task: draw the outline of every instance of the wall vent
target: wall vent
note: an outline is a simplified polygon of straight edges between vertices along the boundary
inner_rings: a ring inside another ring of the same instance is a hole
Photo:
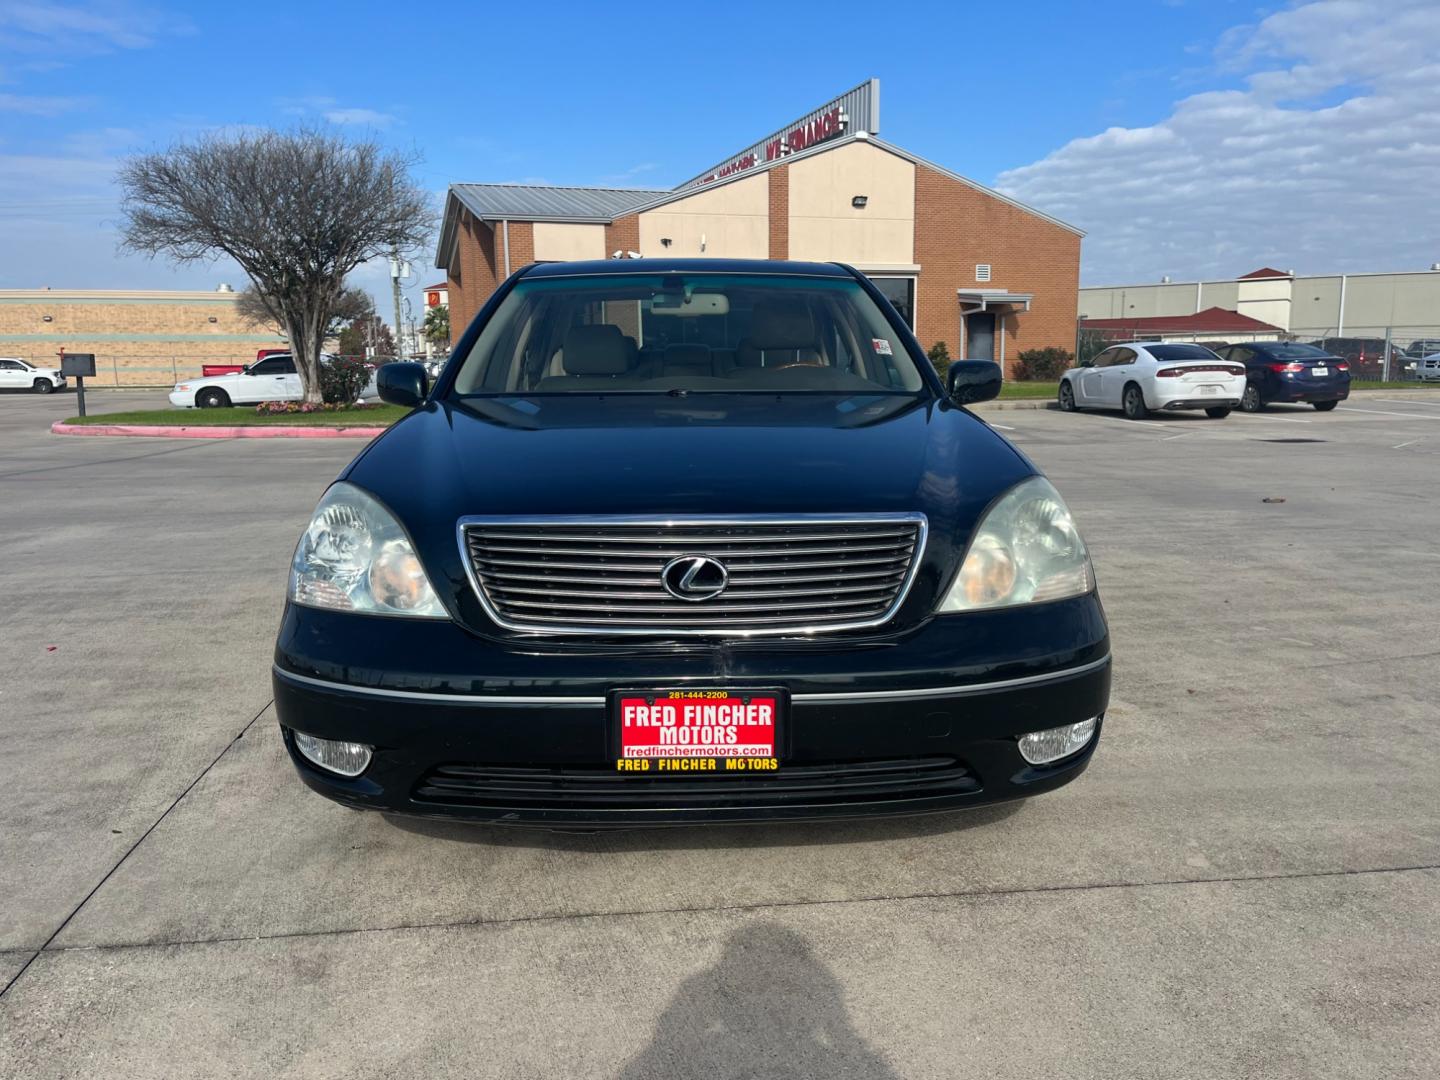
[[[977,264],[975,268],[975,280],[980,283],[989,282],[991,279],[991,264]]]

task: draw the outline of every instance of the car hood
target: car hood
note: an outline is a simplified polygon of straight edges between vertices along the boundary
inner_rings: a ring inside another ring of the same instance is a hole
[[[482,633],[491,629],[471,590],[457,542],[456,519],[468,515],[640,515],[920,512],[929,520],[929,539],[914,585],[895,625],[917,621],[932,612],[939,589],[948,581],[981,514],[997,496],[1036,469],[984,421],[948,403],[889,395],[693,395],[679,397],[648,395],[565,395],[430,403],[401,420],[355,461],[344,477],[386,502],[410,533],[434,583],[464,622]]]

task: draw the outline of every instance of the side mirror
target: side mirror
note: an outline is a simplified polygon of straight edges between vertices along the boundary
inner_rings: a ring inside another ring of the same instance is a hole
[[[1002,375],[999,365],[992,361],[976,360],[952,361],[947,374],[947,383],[950,397],[956,404],[967,405],[996,398],[1001,393]]]
[[[428,378],[423,365],[409,362],[393,362],[381,365],[375,377],[379,396],[386,403],[412,408],[422,403],[428,392]]]
[[[1085,368],[1092,367],[1094,364],[1094,357],[1088,357],[1079,361],[1078,367]]]

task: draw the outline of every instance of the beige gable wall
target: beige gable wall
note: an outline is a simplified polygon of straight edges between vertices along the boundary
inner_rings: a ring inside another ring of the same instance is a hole
[[[860,264],[914,264],[915,194],[915,166],[910,162],[864,142],[855,142],[792,163],[789,167],[789,258],[798,260],[839,261]],[[851,204],[855,195],[867,196],[866,208],[856,210]]]
[[[707,190],[639,215],[639,241],[641,254],[648,257],[701,257],[767,259],[769,246],[769,174],[760,174]],[[668,247],[661,243],[662,237],[672,240]]]
[[[1291,302],[1293,283],[1291,278],[1263,278],[1259,279],[1243,279],[1239,281],[1236,309],[1239,313],[1285,329],[1291,325]]]
[[[582,224],[537,222],[533,224],[534,258],[540,261],[569,261],[602,259],[606,257],[604,236],[605,228],[603,224]]]

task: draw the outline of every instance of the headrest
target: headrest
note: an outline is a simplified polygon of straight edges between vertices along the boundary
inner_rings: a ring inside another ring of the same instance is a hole
[[[630,350],[619,328],[608,323],[573,327],[567,332],[563,345],[563,368],[568,375],[622,375],[629,367]]]
[[[817,340],[814,324],[810,311],[802,301],[788,300],[763,300],[755,305],[748,337],[754,347],[764,350],[780,350],[813,347]]]

